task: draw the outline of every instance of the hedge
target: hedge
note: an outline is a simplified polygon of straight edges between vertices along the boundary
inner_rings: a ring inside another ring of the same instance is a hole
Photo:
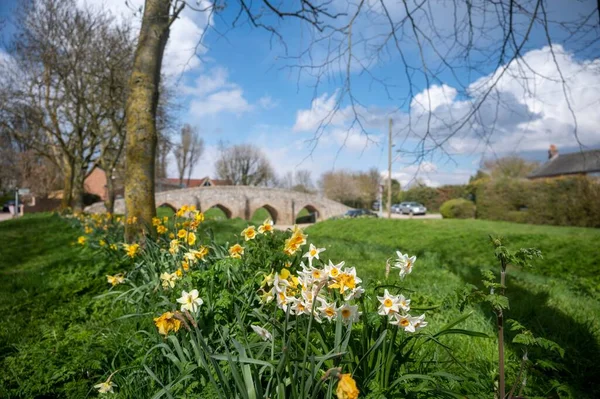
[[[443,203],[451,199],[460,198],[466,198],[468,195],[468,189],[466,185],[447,185],[435,188],[424,186],[415,186],[403,192],[401,196],[403,202],[406,201],[414,201],[422,204],[426,207],[428,211],[438,211]]]
[[[443,218],[456,218],[461,219],[474,218],[475,214],[476,208],[474,203],[468,200],[460,198],[452,199],[444,202],[440,208],[440,212]]]
[[[528,181],[528,180],[505,179],[483,182],[477,186],[476,205],[476,215],[478,219],[501,220],[524,223],[590,227],[600,227],[600,180],[580,176]]]

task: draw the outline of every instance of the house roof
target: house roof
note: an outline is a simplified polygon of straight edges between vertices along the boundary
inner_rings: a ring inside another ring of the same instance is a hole
[[[549,160],[531,173],[527,178],[536,178],[557,176],[562,175],[600,172],[600,148],[599,150],[583,151],[559,155]]]
[[[224,186],[231,185],[231,182],[228,180],[224,180],[212,179],[208,176],[200,179],[189,179],[189,185],[187,179],[184,179],[183,182],[184,186],[188,188],[203,186],[206,181],[209,180],[212,186]],[[166,181],[173,184],[179,184],[179,178],[167,178]]]

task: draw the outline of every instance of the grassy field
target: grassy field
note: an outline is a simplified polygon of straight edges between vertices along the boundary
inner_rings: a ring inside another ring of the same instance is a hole
[[[460,314],[456,292],[468,283],[481,286],[480,268],[496,268],[487,234],[501,235],[510,248],[537,247],[543,251],[544,259],[536,262],[535,268],[526,271],[510,269],[507,294],[512,304],[507,317],[518,320],[537,335],[556,341],[567,351],[556,369],[530,379],[551,386],[554,381],[562,385],[562,397],[592,398],[600,396],[596,378],[600,373],[600,365],[595,361],[600,355],[600,250],[600,230],[527,225],[469,220],[386,220],[361,219],[328,221],[308,228],[309,242],[328,249],[323,255],[335,261],[345,260],[347,265],[356,266],[359,276],[373,284],[384,277],[386,259],[395,256],[395,250],[416,254],[418,258],[413,274],[403,283],[416,306],[438,306],[427,315],[432,330]],[[112,336],[118,329],[137,328],[129,323],[114,322],[116,309],[94,297],[106,290],[104,274],[118,272],[122,265],[98,257],[91,251],[73,244],[79,234],[58,217],[45,214],[0,223],[0,311],[3,315],[0,332],[0,397],[66,397],[81,398],[93,394],[91,387],[116,356],[127,356],[127,351],[114,346]],[[491,378],[495,371],[495,341],[491,339],[461,339],[450,342],[467,369],[487,370]],[[213,230],[218,241],[234,241],[247,222],[235,219],[226,222],[210,220],[204,226]],[[487,308],[474,306],[474,314],[463,327],[494,334],[494,318]],[[515,364],[520,352],[511,344],[509,354]],[[122,347],[134,345],[127,341]],[[255,223],[264,219],[260,214]]]

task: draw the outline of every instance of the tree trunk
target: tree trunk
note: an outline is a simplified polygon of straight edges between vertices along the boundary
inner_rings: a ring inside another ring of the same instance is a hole
[[[63,190],[63,195],[61,201],[61,209],[65,209],[70,207],[72,198],[73,178],[73,165],[69,162],[65,161],[63,168],[64,179]]]
[[[115,186],[113,178],[112,173],[107,173],[107,184],[106,182],[107,190],[107,197],[105,201],[105,206],[107,210],[107,212],[112,213],[110,214],[114,213],[114,203],[116,195],[115,190]]]
[[[126,211],[126,217],[137,217],[138,224],[126,224],[126,240],[130,242],[147,226],[151,226],[151,219],[156,215],[155,196],[155,158],[157,141],[156,120],[162,59],[169,33],[170,17],[170,0],[146,0],[140,34],[135,56],[132,73],[129,83],[129,93],[126,110],[126,129],[127,133],[126,152],[125,199]]]
[[[77,164],[73,169],[73,177],[72,179],[73,183],[72,190],[72,206],[74,212],[82,212],[84,205],[84,185],[85,171]]]

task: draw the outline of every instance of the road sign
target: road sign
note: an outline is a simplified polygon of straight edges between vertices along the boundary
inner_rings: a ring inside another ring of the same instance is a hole
[[[21,195],[28,195],[30,193],[30,189],[28,188],[22,188],[18,189],[18,194]]]

